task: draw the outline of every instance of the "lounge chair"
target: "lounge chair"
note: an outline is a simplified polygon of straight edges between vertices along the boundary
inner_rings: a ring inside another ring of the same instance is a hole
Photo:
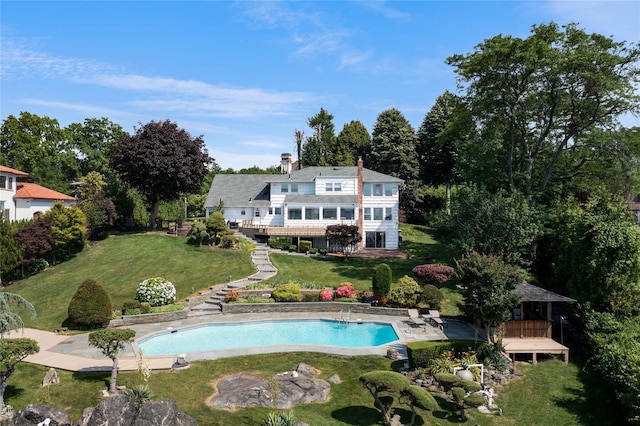
[[[421,318],[417,309],[408,309],[407,311],[410,318],[410,320],[413,325],[422,326],[426,327],[427,324],[424,319]]]
[[[424,318],[429,321],[431,321],[437,326],[441,328],[444,327],[445,323],[444,319],[441,318],[438,310],[429,310],[429,314],[426,314],[422,316]]]

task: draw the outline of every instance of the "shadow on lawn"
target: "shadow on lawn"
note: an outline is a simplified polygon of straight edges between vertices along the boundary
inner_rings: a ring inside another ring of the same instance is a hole
[[[332,417],[337,420],[346,424],[360,426],[368,426],[382,423],[382,414],[376,409],[371,407],[357,406],[351,406],[332,411]],[[411,410],[401,408],[394,406],[394,413],[400,415],[403,424],[408,424],[411,418]],[[416,418],[414,425],[419,426],[426,424],[419,414]]]
[[[620,425],[627,424],[624,414],[625,410],[620,405],[616,399],[613,391],[604,385],[602,379],[594,372],[590,373],[580,369],[578,376],[579,381],[584,384],[584,391],[580,391],[576,389],[566,389],[566,397],[556,397],[551,400],[557,405],[576,415],[579,419],[579,424],[589,426]]]

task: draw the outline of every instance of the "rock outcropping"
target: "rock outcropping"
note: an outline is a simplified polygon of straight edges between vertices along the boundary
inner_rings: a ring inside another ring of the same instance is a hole
[[[94,408],[85,408],[81,421],[72,425],[75,426],[197,426],[198,424],[193,418],[178,410],[176,404],[170,400],[154,401],[142,403],[125,395],[115,395],[102,401]],[[5,425],[10,426],[72,426],[70,417],[65,411],[47,406],[29,405],[15,414]]]
[[[276,406],[281,409],[288,409],[298,404],[313,402],[322,402],[328,399],[330,391],[330,384],[322,379],[313,379],[317,373],[313,368],[301,362],[295,371],[273,375],[271,381],[254,378],[245,373],[236,374],[220,380],[217,385],[218,394],[211,399],[211,405],[218,408],[233,409],[240,407],[256,406],[269,407]]]

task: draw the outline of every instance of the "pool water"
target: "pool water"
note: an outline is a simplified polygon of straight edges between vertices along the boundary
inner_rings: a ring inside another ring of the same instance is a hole
[[[326,320],[281,320],[225,324],[212,324],[160,333],[141,340],[137,343],[145,355],[176,355],[181,353],[260,346],[283,345],[323,345],[355,348],[384,345],[399,339],[391,324],[371,322],[341,322]]]

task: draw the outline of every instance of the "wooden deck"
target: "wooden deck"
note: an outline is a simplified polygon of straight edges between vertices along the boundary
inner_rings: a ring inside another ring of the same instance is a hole
[[[535,365],[537,362],[537,354],[560,354],[564,356],[564,362],[567,363],[569,354],[569,348],[552,339],[540,337],[528,338],[508,338],[503,338],[503,342],[505,349],[505,353],[513,360],[516,354],[532,354],[532,360]]]

